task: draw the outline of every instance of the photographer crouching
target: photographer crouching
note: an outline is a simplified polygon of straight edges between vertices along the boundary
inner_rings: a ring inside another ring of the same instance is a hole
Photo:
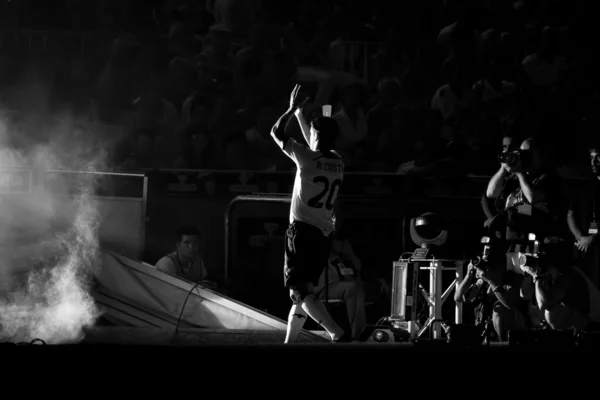
[[[461,283],[455,295],[455,302],[473,302],[478,304],[476,311],[476,324],[482,333],[487,329],[487,325],[491,321],[499,341],[508,341],[508,331],[516,329],[525,329],[531,325],[527,310],[532,296],[532,290],[527,290],[527,285],[523,275],[506,268],[505,256],[503,250],[496,247],[493,251],[486,252],[483,256],[469,263],[466,276]]]
[[[495,318],[495,327],[501,341],[506,341],[508,330],[530,327],[529,311],[534,291],[533,277],[520,268],[520,254],[535,254],[538,250],[534,248],[535,240],[531,240],[530,235],[534,235],[537,241],[550,240],[549,248],[555,248],[554,254],[570,254],[570,249],[565,250],[561,248],[563,232],[566,228],[566,209],[561,197],[561,179],[552,167],[550,152],[537,139],[529,138],[522,142],[520,148],[514,151],[505,151],[499,155],[500,169],[491,179],[487,187],[486,196],[491,199],[498,199],[502,193],[508,193],[504,204],[498,207],[502,211],[485,222],[484,226],[491,231],[505,231],[505,241],[506,261],[490,262],[486,263],[482,275],[498,295],[509,289],[512,291],[507,300],[494,308]],[[515,299],[514,293],[517,289],[521,294]]]
[[[534,257],[527,255],[521,255],[520,267],[527,275],[532,277],[535,285],[535,298],[539,307],[544,313],[544,317],[549,326],[554,329],[589,329],[598,330],[600,322],[600,292],[588,277],[579,268],[574,266],[566,260],[561,249],[544,243],[544,249],[538,257]]]

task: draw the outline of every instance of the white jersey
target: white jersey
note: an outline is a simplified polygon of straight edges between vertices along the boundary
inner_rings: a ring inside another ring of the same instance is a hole
[[[327,154],[318,151],[314,151],[298,142],[292,138],[288,138],[283,150],[296,164],[297,169],[293,191],[290,214],[290,223],[297,221],[305,222],[321,229],[324,235],[328,236],[333,230],[334,222],[334,206],[343,180],[344,168],[343,158],[336,152],[331,152]]]

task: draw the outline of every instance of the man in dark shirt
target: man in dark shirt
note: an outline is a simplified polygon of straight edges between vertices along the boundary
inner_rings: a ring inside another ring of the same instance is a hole
[[[508,192],[504,204],[504,211],[487,225],[491,230],[506,230],[505,236],[508,243],[510,252],[524,252],[523,243],[527,241],[528,236],[531,232],[539,238],[544,238],[552,236],[561,236],[563,232],[563,204],[561,190],[561,177],[551,169],[549,161],[537,140],[530,138],[523,141],[520,147],[518,161],[510,164],[502,163],[499,171],[491,178],[485,195],[490,199],[497,199],[504,193]]]
[[[600,221],[600,207],[598,206],[600,202],[600,143],[595,143],[588,146],[588,153],[590,157],[590,165],[593,176],[588,187],[579,198],[571,202],[568,214],[568,226],[576,241],[575,244],[579,254],[580,264],[597,288],[600,283],[600,252],[598,224]]]
[[[485,228],[489,228],[495,222],[494,218],[504,210],[504,204],[508,195],[518,187],[518,181],[514,177],[511,179],[507,179],[505,186],[498,197],[494,198],[489,198],[485,192],[483,195],[481,201],[482,208],[486,218],[484,225]],[[502,139],[502,152],[506,153],[508,152],[512,152],[518,147],[517,140],[513,135],[506,133]],[[501,230],[496,230],[494,233],[497,239],[504,239],[505,234],[503,225]]]

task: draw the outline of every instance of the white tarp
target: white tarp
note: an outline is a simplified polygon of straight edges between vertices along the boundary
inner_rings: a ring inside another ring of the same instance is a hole
[[[116,318],[120,319],[117,314],[128,314],[131,320],[145,321],[138,326],[160,325],[165,326],[175,326],[187,297],[191,291],[181,318],[180,327],[251,330],[286,330],[285,322],[261,311],[188,281],[166,274],[147,264],[133,260],[111,252],[105,252],[103,256],[103,267],[96,277],[99,284],[95,290],[95,298],[109,315],[113,309]]]

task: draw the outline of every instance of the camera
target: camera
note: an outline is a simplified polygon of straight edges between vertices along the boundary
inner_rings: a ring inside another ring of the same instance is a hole
[[[489,261],[492,249],[492,244],[490,236],[483,236],[480,241],[484,246],[481,255],[475,257],[471,259],[471,263],[476,267],[483,269],[488,262]]]
[[[529,232],[528,237],[528,248],[527,252],[519,253],[518,258],[518,268],[527,267],[535,269],[542,267],[541,259],[544,255],[542,243],[538,239],[535,234]]]
[[[498,162],[506,164],[510,166],[515,165],[519,163],[523,166],[529,165],[532,160],[532,156],[530,152],[526,150],[516,150],[512,152],[503,152],[498,155]]]

